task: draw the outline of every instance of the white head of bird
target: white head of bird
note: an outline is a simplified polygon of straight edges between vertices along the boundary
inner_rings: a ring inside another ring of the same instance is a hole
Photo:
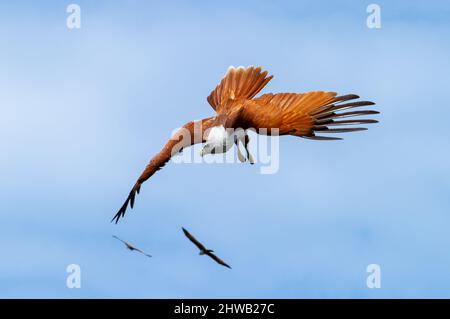
[[[231,129],[226,129],[221,124],[220,126],[216,126],[212,128],[209,132],[206,142],[201,151],[200,155],[203,156],[207,154],[217,154],[226,152],[233,146],[234,142],[235,132]]]

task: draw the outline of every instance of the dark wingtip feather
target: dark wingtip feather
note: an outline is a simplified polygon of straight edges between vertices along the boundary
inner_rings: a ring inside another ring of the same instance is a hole
[[[315,132],[326,133],[344,133],[349,132],[364,131],[368,129],[366,128],[361,127],[357,128],[350,128],[334,129],[330,129],[326,127],[325,127],[317,130],[315,130]]]
[[[335,102],[344,101],[355,99],[357,99],[361,97],[355,94],[346,94],[348,95],[339,96],[335,98]]]
[[[357,102],[353,102],[341,104],[338,103],[329,105],[319,108],[311,113],[311,115],[315,116],[317,119],[330,116],[337,113],[334,112],[339,111],[341,111],[352,108],[366,106],[373,105],[376,103],[369,101],[359,101]]]
[[[319,114],[317,117],[316,123],[318,123],[327,122],[328,120],[335,119],[351,117],[355,116],[370,115],[375,115],[380,114],[380,112],[372,110],[365,110],[361,111],[354,111],[339,113],[331,112],[327,112],[324,114]]]
[[[314,140],[343,140],[343,138],[337,137],[333,137],[319,136],[313,135],[310,135],[306,136],[302,136],[302,138]]]
[[[364,110],[345,112],[342,111],[359,107],[374,105],[376,104],[371,101],[350,101],[360,97],[354,94],[350,94],[334,98],[333,103],[316,109],[312,112],[310,114],[314,119],[312,130],[309,135],[303,137],[305,138],[319,140],[330,140],[336,138],[331,138],[316,136],[315,133],[341,133],[361,131],[367,130],[368,129],[363,127],[351,128],[332,128],[336,126],[361,125],[377,123],[379,122],[377,120],[369,119],[352,119],[350,117],[358,117],[364,115],[373,115],[381,113],[373,110]],[[344,118],[350,118],[350,119],[342,119]]]
[[[354,120],[343,120],[339,121],[331,120],[325,121],[327,122],[321,121],[321,122],[319,126],[315,126],[313,127],[314,129],[317,128],[319,129],[325,126],[333,126],[350,125],[369,124],[379,123],[378,122],[377,120],[367,119],[356,119]]]
[[[135,185],[128,196],[124,203],[119,210],[114,216],[111,221],[112,223],[114,220],[116,225],[120,219],[121,218],[123,218],[126,212],[128,205],[129,204],[130,204],[130,208],[133,210],[136,193],[139,193],[140,187],[140,185]]]
[[[128,205],[129,199],[128,197],[127,199],[119,210],[114,216],[111,221],[112,222],[116,221],[115,222],[116,225],[122,216],[123,217],[126,211]]]
[[[134,206],[135,196],[136,193],[133,191],[132,192],[130,195],[131,196],[130,199],[130,206],[132,210]]]

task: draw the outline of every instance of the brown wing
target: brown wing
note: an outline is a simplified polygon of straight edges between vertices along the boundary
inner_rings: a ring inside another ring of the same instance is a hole
[[[175,155],[181,151],[186,147],[199,143],[205,142],[205,131],[214,125],[214,118],[210,117],[197,122],[190,122],[184,125],[166,144],[160,152],[153,157],[140,176],[133,187],[124,203],[112,220],[117,223],[121,217],[123,217],[129,204],[132,209],[133,207],[136,194],[138,195],[142,184],[167,163],[173,155]]]
[[[183,232],[187,238],[199,248],[199,250],[204,251],[206,250],[205,246],[202,244],[191,234],[184,228],[182,227]]]
[[[214,254],[210,252],[206,252],[206,256],[207,255],[217,262],[219,264],[231,269],[231,268],[232,267],[227,264],[221,259]]]
[[[251,99],[274,77],[272,76],[267,76],[268,72],[264,71],[262,72],[261,67],[256,67],[250,66],[246,68],[242,67],[234,68],[232,65],[228,70],[225,76],[217,87],[210,94],[207,99],[210,105],[219,113],[226,104],[228,100]]]
[[[240,125],[245,128],[265,129],[279,129],[279,134],[284,135],[288,134],[312,139],[329,140],[339,139],[341,138],[322,136],[316,136],[315,133],[338,133],[364,130],[367,128],[342,128],[334,129],[328,127],[332,126],[376,123],[378,121],[372,120],[351,120],[336,121],[336,119],[355,116],[378,114],[379,112],[370,110],[339,113],[341,111],[352,108],[362,106],[373,105],[373,102],[365,101],[352,101],[360,97],[356,95],[351,95],[339,96],[334,92],[328,92],[316,91],[318,92],[300,93],[291,93],[265,94],[253,100],[246,102],[241,114]],[[352,102],[346,103],[341,103],[346,101]]]

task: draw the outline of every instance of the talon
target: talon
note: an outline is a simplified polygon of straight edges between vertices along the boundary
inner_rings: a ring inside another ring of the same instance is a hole
[[[253,157],[248,149],[249,140],[249,136],[247,135],[245,135],[244,146],[247,156],[247,157],[249,160],[250,164],[255,164],[255,161]]]
[[[255,161],[253,157],[248,150],[247,148],[247,151],[248,157],[250,164],[254,165],[252,164],[255,164]]]
[[[241,162],[243,163],[244,162],[247,160],[240,150],[239,146],[237,146],[238,158],[240,161]]]

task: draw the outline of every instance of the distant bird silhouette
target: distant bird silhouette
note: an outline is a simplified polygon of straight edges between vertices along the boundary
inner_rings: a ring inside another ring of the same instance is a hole
[[[194,122],[189,122],[182,127],[151,160],[138,178],[125,201],[111,221],[117,222],[124,216],[128,206],[133,209],[136,195],[140,193],[141,185],[159,170],[175,155],[181,152],[184,148],[200,143],[205,143],[200,155],[225,153],[236,144],[239,160],[246,161],[245,156],[241,153],[239,145],[243,146],[250,163],[255,163],[248,149],[249,138],[246,131],[254,129],[258,134],[267,135],[290,135],[315,140],[340,140],[340,137],[324,136],[319,134],[354,132],[367,129],[363,127],[346,127],[354,125],[377,123],[374,119],[358,119],[359,116],[374,115],[380,112],[372,110],[365,110],[353,111],[354,108],[375,105],[370,101],[354,101],[360,97],[354,94],[339,95],[335,92],[317,91],[305,93],[268,93],[255,97],[273,77],[259,67],[230,67],[225,76],[208,97],[207,100],[215,112],[213,116]]]
[[[112,237],[120,241],[125,244],[126,248],[127,248],[131,251],[136,251],[141,253],[148,257],[152,257],[152,256],[137,248],[125,241],[121,239],[114,235]]]
[[[206,255],[210,257],[219,264],[231,269],[232,268],[221,259],[214,254],[213,255],[213,250],[208,249],[202,244],[191,234],[184,228],[182,226],[182,229],[186,237],[199,248],[200,252],[199,254],[202,255]]]

